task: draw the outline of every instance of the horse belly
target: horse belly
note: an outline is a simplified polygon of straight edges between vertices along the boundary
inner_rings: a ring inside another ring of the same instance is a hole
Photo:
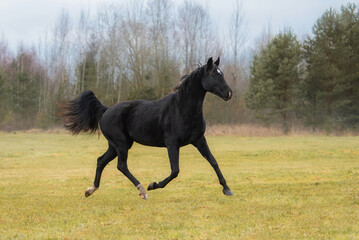
[[[134,139],[134,141],[140,144],[148,146],[159,147],[165,147],[165,145],[163,141],[154,139],[149,139],[151,138],[147,139],[140,138],[138,139]]]
[[[157,126],[157,121],[149,119],[140,122],[140,124],[131,124],[130,128],[128,129],[129,135],[134,141],[143,145],[160,147],[164,147],[165,146],[164,141],[163,132],[161,128]]]

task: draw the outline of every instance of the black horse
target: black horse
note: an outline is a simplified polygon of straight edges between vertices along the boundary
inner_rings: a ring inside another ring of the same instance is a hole
[[[97,167],[94,185],[85,192],[86,197],[90,196],[99,187],[101,175],[104,167],[118,155],[117,168],[135,185],[140,192],[140,197],[144,199],[148,198],[146,191],[140,183],[130,172],[127,165],[128,152],[134,141],[144,145],[167,148],[172,173],[162,181],[149,184],[147,191],[165,187],[172,179],[176,178],[179,172],[179,148],[189,144],[194,145],[215,170],[225,195],[233,195],[225,180],[215,159],[211,153],[204,136],[206,124],[203,115],[203,103],[207,90],[227,101],[231,99],[232,91],[225,81],[222,71],[218,67],[220,61],[219,57],[213,64],[213,59],[209,58],[206,64],[198,68],[183,78],[176,91],[156,101],[146,101],[142,100],[122,102],[110,107],[103,106],[91,91],[85,91],[76,99],[71,101],[64,105],[62,115],[65,121],[65,127],[74,134],[85,132],[95,132],[100,125],[101,131],[108,141],[108,150],[97,159]]]

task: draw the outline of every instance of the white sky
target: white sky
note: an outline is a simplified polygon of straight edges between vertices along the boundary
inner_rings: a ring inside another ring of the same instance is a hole
[[[99,2],[109,2],[110,0],[0,0],[0,32],[8,42],[9,47],[14,51],[21,41],[26,45],[36,43],[40,36],[44,34],[46,29],[51,30],[54,26],[62,8],[69,10],[71,20],[76,21],[81,9],[89,7],[94,10]],[[250,36],[252,40],[262,32],[264,28],[267,28],[269,21],[271,26],[271,30],[274,35],[285,28],[291,27],[300,39],[302,35],[311,33],[312,27],[315,22],[325,11],[331,7],[339,10],[341,5],[345,5],[350,1],[344,0],[242,0],[242,5]],[[196,0],[207,8],[212,18],[218,26],[220,34],[226,34],[235,0]],[[171,0],[177,5],[182,3],[182,0]],[[132,0],[112,0],[114,2],[127,2]],[[351,1],[359,5],[358,0]]]

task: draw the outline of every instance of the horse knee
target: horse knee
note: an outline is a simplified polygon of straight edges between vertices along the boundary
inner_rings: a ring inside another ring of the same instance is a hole
[[[102,157],[99,157],[97,160],[97,168],[103,168],[108,164],[106,162],[102,161]]]
[[[117,168],[121,173],[123,170],[122,166],[118,165],[117,164]]]
[[[100,161],[97,165],[97,169],[101,169],[105,167],[106,166],[102,163]]]
[[[109,161],[113,160],[116,155],[114,151],[113,150],[109,148],[103,155],[97,158],[97,168],[103,168],[107,165]]]
[[[120,162],[117,166],[117,169],[121,172],[123,173],[127,171],[128,169],[126,165],[121,163]]]
[[[176,170],[171,173],[171,174],[173,178],[176,178],[178,176],[179,172],[179,170]]]

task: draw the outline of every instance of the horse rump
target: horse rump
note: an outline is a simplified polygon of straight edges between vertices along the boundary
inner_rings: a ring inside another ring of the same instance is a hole
[[[92,91],[84,91],[79,97],[75,99],[70,101],[63,105],[59,105],[62,111],[58,115],[64,120],[65,124],[64,123],[65,128],[71,132],[75,135],[81,132],[86,132],[93,133],[97,131],[99,127],[99,122],[103,114],[108,108],[101,103],[96,97]]]

